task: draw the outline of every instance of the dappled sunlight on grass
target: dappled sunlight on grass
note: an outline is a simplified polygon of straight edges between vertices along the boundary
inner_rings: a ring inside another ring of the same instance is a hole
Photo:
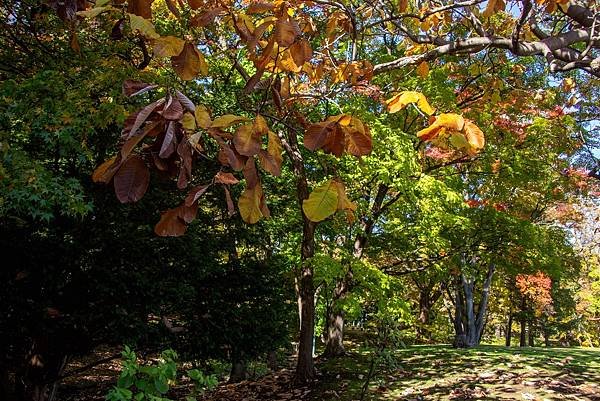
[[[447,345],[422,345],[398,349],[393,352],[394,360],[391,366],[380,365],[372,379],[365,400],[464,400],[471,399],[494,400],[600,400],[600,350],[577,348],[509,348],[501,346],[485,345],[471,349],[454,349]],[[373,350],[366,347],[358,347],[342,358],[323,360],[319,366],[323,376],[313,400],[356,400],[360,398],[361,390],[368,372]]]

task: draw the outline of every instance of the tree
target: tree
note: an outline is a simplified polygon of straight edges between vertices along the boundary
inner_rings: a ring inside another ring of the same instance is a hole
[[[269,213],[255,161],[256,154],[264,171],[278,175],[282,165],[281,150],[286,151],[296,178],[296,195],[301,208],[303,231],[300,264],[297,277],[301,322],[298,379],[304,382],[313,376],[312,351],[314,308],[313,257],[317,224],[338,210],[354,210],[354,205],[346,197],[343,184],[335,178],[327,180],[309,194],[309,177],[315,167],[307,162],[313,158],[300,147],[300,138],[309,151],[322,150],[340,157],[346,152],[358,157],[368,154],[372,148],[369,127],[340,106],[339,114],[329,113],[329,104],[339,104],[358,93],[369,94],[378,89],[368,83],[371,77],[419,63],[418,73],[426,76],[429,62],[446,55],[473,54],[495,49],[508,50],[517,56],[544,55],[553,72],[577,69],[594,74],[596,50],[592,38],[593,18],[587,9],[576,4],[560,8],[568,18],[567,31],[553,36],[544,33],[545,23],[559,23],[557,2],[543,2],[549,19],[540,25],[532,15],[541,6],[522,1],[522,16],[516,18],[504,12],[504,2],[489,2],[479,18],[479,2],[451,3],[434,7],[426,5],[420,11],[406,1],[391,9],[388,4],[368,3],[359,5],[322,1],[297,3],[254,3],[245,11],[236,3],[201,3],[175,4],[170,1],[152,8],[149,1],[135,0],[125,10],[122,2],[102,3],[91,9],[76,1],[51,3],[61,18],[73,26],[78,16],[110,23],[114,38],[136,38],[142,54],[139,66],[165,71],[168,57],[179,79],[192,82],[198,75],[207,77],[200,87],[229,79],[230,73],[222,74],[219,66],[235,70],[241,79],[239,90],[242,115],[212,112],[190,101],[180,81],[172,80],[159,89],[161,96],[130,117],[123,134],[123,144],[118,155],[96,171],[95,181],[113,182],[119,199],[124,202],[138,201],[147,189],[149,180],[148,165],[177,174],[178,187],[185,188],[193,177],[192,163],[197,155],[219,160],[227,167],[208,182],[197,182],[182,205],[163,214],[155,231],[164,235],[182,234],[196,212],[198,200],[211,184],[222,186],[233,214],[234,210],[229,187],[239,180],[226,169],[243,170],[247,188],[239,198],[240,212],[245,221],[254,222]],[[446,132],[455,130],[453,140],[458,147],[479,149],[483,143],[474,123],[464,120],[462,116],[442,113],[418,135],[425,141],[447,140]],[[125,91],[130,95],[153,90],[153,85],[129,81]],[[395,44],[402,39],[413,41],[414,48],[397,50]],[[74,49],[82,47],[73,31],[71,44]],[[142,142],[147,142],[141,153],[132,149]],[[568,45],[590,45],[578,52]],[[216,62],[215,54],[226,54],[225,61]],[[328,50],[318,54],[311,52],[317,46]],[[422,52],[424,44],[432,44],[434,49]],[[218,19],[225,22],[220,29],[213,22]],[[512,23],[512,35],[502,35]],[[390,104],[400,104],[401,93]],[[527,41],[531,31],[538,40]],[[266,149],[262,147],[262,136],[267,137]]]

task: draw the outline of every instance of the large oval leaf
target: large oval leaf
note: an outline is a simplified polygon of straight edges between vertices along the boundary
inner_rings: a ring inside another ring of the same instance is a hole
[[[336,185],[331,179],[318,186],[310,195],[308,199],[304,200],[302,207],[305,214],[311,221],[316,222],[322,221],[335,213],[338,206],[338,189]]]
[[[123,203],[137,202],[143,197],[148,187],[150,176],[149,170],[143,160],[138,156],[132,156],[125,161],[114,177],[114,186],[116,195],[120,202]]]
[[[263,192],[260,183],[258,183],[252,188],[246,188],[242,193],[238,201],[238,205],[243,221],[249,224],[254,224],[260,220],[263,216],[263,212],[261,210],[261,201],[263,198]]]

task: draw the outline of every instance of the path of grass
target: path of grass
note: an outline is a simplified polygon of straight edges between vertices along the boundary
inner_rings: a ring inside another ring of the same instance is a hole
[[[495,400],[588,400],[600,401],[600,350],[577,348],[509,348],[498,346],[482,346],[474,349],[457,350],[445,345],[430,346],[412,346],[392,352],[386,363],[381,364],[365,398],[371,400],[467,400],[472,399]],[[322,362],[320,366],[323,377],[312,400],[359,400],[360,390],[368,371],[372,353],[366,348],[355,348],[345,357]]]

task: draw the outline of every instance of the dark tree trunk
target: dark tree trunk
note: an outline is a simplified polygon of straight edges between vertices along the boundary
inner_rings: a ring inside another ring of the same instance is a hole
[[[512,331],[513,315],[512,310],[512,308],[509,312],[508,320],[506,328],[505,339],[505,344],[507,347],[511,347]]]
[[[23,369],[19,370],[16,375],[15,382],[17,397],[18,401],[53,401],[55,397],[59,382],[59,379],[65,368],[68,360],[67,356],[63,354],[57,354],[50,343],[48,337],[41,337],[34,340],[31,350],[26,359]]]
[[[528,341],[528,345],[531,347],[534,347],[535,331],[533,320],[530,320],[529,323]]]
[[[267,365],[271,371],[275,371],[278,370],[278,363],[277,352],[275,351],[270,351],[267,356]]]
[[[310,261],[315,252],[315,243],[314,239],[316,224],[308,219],[302,211],[303,232],[301,246],[301,264],[296,273],[296,285],[298,300],[300,327],[298,354],[295,381],[300,384],[312,381],[315,375],[313,356],[315,308],[315,297],[313,267]],[[297,199],[301,211],[303,201],[309,197],[309,190],[303,158],[299,148],[298,139],[295,130],[289,129],[287,141],[283,135],[279,136],[284,149],[291,160],[296,180]]]
[[[525,347],[526,345],[526,303],[525,298],[526,297],[522,296],[521,305],[520,329],[520,341],[519,346],[521,347]]]
[[[310,260],[314,254],[315,245],[314,241],[315,223],[311,222],[304,215],[304,225],[302,247],[301,249],[302,263],[298,280],[298,289],[300,316],[300,328],[298,357],[296,373],[296,381],[299,383],[305,383],[314,379],[315,371],[313,357],[314,335],[315,305],[315,293],[313,279],[313,269]]]
[[[0,400],[7,400],[9,401],[14,399],[13,388],[9,379],[9,375],[8,370],[5,366],[0,364]]]
[[[431,321],[431,311],[433,306],[442,295],[442,291],[439,289],[432,291],[436,283],[431,281],[424,286],[419,286],[419,310],[417,330],[417,341],[422,342],[431,342],[431,333],[428,327]]]
[[[245,361],[241,360],[233,360],[232,364],[229,381],[229,383],[237,383],[247,379],[248,377],[247,369],[247,365]]]
[[[332,311],[328,317],[327,325],[328,329],[327,338],[324,354],[325,356],[332,357],[341,356],[346,352],[343,343],[343,337],[344,321],[342,311]]]

